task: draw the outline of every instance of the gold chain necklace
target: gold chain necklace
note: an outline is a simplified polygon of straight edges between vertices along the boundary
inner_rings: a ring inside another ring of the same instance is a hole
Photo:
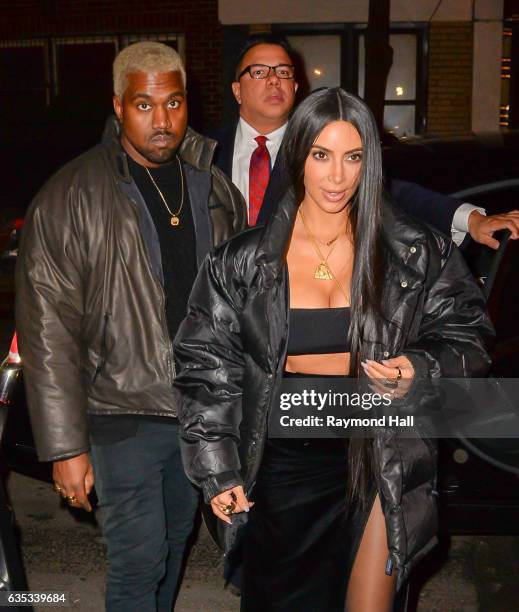
[[[170,224],[175,227],[180,224],[180,220],[179,216],[183,207],[184,201],[184,182],[181,164],[179,157],[176,154],[176,158],[178,163],[181,181],[181,202],[178,211],[174,213],[170,209],[164,196],[162,192],[157,185],[150,172],[146,166],[145,168],[151,181],[156,189],[161,198],[163,203],[171,217]]]
[[[307,225],[303,214],[302,207],[300,207],[299,212],[305,231],[319,259],[319,263],[315,270],[314,278],[320,280],[332,280],[333,275],[327,263],[327,261],[336,246],[336,240],[334,240],[326,258],[322,253],[317,240]]]
[[[335,247],[337,238],[338,238],[341,232],[337,236],[332,242],[333,245],[325,258],[319,247],[317,240],[307,225],[302,210],[301,205],[299,208],[299,213],[306,233],[320,261],[314,272],[314,278],[317,280],[333,280],[336,284],[341,292],[344,296],[347,302],[349,301],[349,297],[342,285],[331,269],[327,261]]]
[[[335,243],[341,234],[341,232],[338,232],[336,236],[330,240],[325,242],[322,242],[318,240],[316,236],[315,236],[309,231],[308,227],[305,222],[302,212],[302,208],[300,206],[299,210],[305,229],[308,235],[312,237],[313,241],[321,245],[322,246],[326,246],[328,247]],[[330,251],[326,259],[330,256],[331,250]]]
[[[314,239],[319,245],[329,247],[336,242],[339,237],[341,233],[340,231],[335,237],[328,241],[324,242],[320,241],[316,236],[313,236]]]

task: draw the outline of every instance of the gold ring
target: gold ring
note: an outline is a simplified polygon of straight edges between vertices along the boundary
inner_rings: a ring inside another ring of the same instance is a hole
[[[232,502],[231,503],[224,507],[222,511],[226,516],[232,515],[236,507],[236,503]]]
[[[74,495],[70,495],[65,497],[66,501],[67,499],[67,503],[72,504],[77,502],[78,501],[76,496]]]
[[[401,368],[397,366],[398,373],[396,379],[398,382],[402,377],[402,375]]]
[[[58,483],[54,482],[53,485],[53,489],[56,493],[61,494],[63,490],[61,486]]]

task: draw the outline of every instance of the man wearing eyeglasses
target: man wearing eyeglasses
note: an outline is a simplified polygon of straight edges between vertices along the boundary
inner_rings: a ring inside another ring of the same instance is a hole
[[[293,51],[285,39],[269,35],[263,35],[250,38],[239,55],[232,90],[239,107],[239,122],[228,125],[212,136],[218,141],[214,163],[228,175],[239,189],[247,202],[249,225],[265,222],[288,187],[288,179],[278,155],[290,113],[294,105],[298,85],[293,63]],[[386,181],[386,186],[396,203],[409,214],[419,217],[447,234],[451,233],[453,239],[458,245],[462,242],[467,232],[478,242],[497,248],[499,244],[491,235],[499,229],[509,228],[513,238],[519,237],[519,214],[516,210],[506,214],[485,217],[485,210],[410,183],[394,179]]]
[[[215,163],[230,177],[247,201],[250,225],[256,224],[267,187],[274,197],[280,195],[287,183],[278,161],[278,153],[284,134],[289,115],[294,105],[298,85],[294,77],[294,69],[289,47],[283,39],[277,40],[268,36],[250,40],[242,50],[237,62],[235,80],[232,84],[232,90],[240,109],[240,117],[237,124],[228,125],[217,136],[219,146],[216,151]]]

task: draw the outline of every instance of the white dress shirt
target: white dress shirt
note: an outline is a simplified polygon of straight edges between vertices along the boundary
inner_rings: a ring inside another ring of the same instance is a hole
[[[262,135],[243,119],[240,117],[235,136],[232,169],[232,181],[238,188],[245,199],[248,209],[249,203],[249,169],[251,156],[259,144],[254,140],[257,136]],[[287,123],[274,131],[267,134],[262,134],[267,137],[266,146],[270,156],[272,171],[287,125]]]
[[[249,169],[251,156],[258,145],[255,139],[260,133],[240,117],[236,131],[234,146],[232,169],[232,181],[238,188],[245,199],[248,210],[249,202]],[[485,216],[485,209],[463,202],[454,213],[451,230],[452,240],[459,246],[464,239],[468,230],[468,218],[475,209]],[[267,138],[266,144],[271,160],[271,170],[274,165],[287,125],[285,124],[276,130],[268,134],[264,134]]]
[[[487,215],[485,209],[480,207],[475,206],[469,203],[462,203],[456,210],[453,217],[451,232],[451,236],[454,243],[458,246],[462,243],[468,231],[468,220],[471,213],[476,210],[483,215]]]

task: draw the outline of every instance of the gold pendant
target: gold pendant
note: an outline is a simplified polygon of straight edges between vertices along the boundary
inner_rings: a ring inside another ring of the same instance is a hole
[[[333,277],[330,270],[325,262],[321,262],[317,267],[314,274],[314,278],[320,280],[331,280],[334,278]]]
[[[180,222],[180,220],[178,216],[174,215],[171,218],[170,222],[172,226],[178,226]]]

